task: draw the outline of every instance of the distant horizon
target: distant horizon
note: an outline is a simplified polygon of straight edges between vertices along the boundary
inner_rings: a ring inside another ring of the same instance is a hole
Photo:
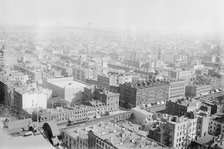
[[[214,33],[224,33],[224,1],[220,0],[164,0],[85,0],[24,0],[0,0],[0,25],[18,25],[31,26],[35,24],[41,27],[55,26],[74,27],[84,27],[91,26],[92,28],[105,29],[110,29],[129,30],[134,33],[142,32],[146,32],[173,33],[205,34]]]
[[[134,35],[135,34],[144,34],[165,35],[163,36],[172,35],[180,35],[195,36],[202,37],[200,36],[205,36],[205,37],[209,36],[218,37],[216,36],[222,37],[221,40],[224,40],[224,32],[214,32],[208,33],[210,32],[198,33],[190,33],[185,31],[179,32],[160,32],[156,30],[147,31],[143,31],[135,32],[133,33],[130,29],[116,28],[103,28],[97,27],[79,26],[63,26],[51,25],[45,26],[31,25],[21,25],[9,24],[11,25],[0,24],[0,27],[19,27],[32,27],[40,29],[45,29],[50,28],[48,29],[56,28],[60,29],[64,28],[77,29],[87,29],[98,30],[121,33],[129,33]]]

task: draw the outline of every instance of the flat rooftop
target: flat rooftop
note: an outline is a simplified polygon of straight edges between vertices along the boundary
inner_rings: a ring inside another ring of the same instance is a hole
[[[57,81],[55,82],[48,82],[50,83],[61,88],[67,87],[76,88],[85,87],[88,85],[75,81]]]
[[[142,149],[159,149],[166,148],[162,146],[153,141],[146,138],[141,135],[135,134],[137,133],[132,132],[126,128],[114,123],[110,122],[100,122],[98,123],[93,125],[80,127],[78,128],[72,128],[64,130],[65,133],[74,138],[78,137],[78,136],[86,140],[88,139],[88,133],[91,129],[92,130],[94,134],[104,140],[109,140],[112,144],[118,148],[127,149],[136,148],[140,148],[140,145]]]
[[[50,142],[45,139],[42,135],[33,136],[22,137],[24,136],[19,136],[13,137],[7,134],[3,128],[3,125],[1,117],[0,120],[0,137],[1,139],[0,144],[0,148],[3,149],[31,149],[29,148],[36,149],[55,149],[51,144]]]

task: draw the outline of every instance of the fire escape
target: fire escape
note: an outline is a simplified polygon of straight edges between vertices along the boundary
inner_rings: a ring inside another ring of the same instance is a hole
[[[171,141],[172,137],[172,133],[171,135],[172,131],[171,128],[169,126],[165,126],[167,127],[164,127],[164,143],[165,145],[170,147],[172,144],[172,139]]]
[[[188,128],[185,128],[184,135],[183,143],[183,147],[185,147],[185,149],[187,149],[189,144],[191,143],[191,137],[189,133],[189,129],[190,129],[192,124],[190,123],[188,123],[186,127]]]

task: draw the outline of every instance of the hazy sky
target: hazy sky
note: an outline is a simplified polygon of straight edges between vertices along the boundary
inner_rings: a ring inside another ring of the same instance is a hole
[[[30,25],[35,23],[39,25],[55,25],[57,24],[67,26],[85,26],[90,22],[92,22],[93,27],[114,28],[126,28],[134,30],[132,31],[146,30],[169,31],[178,31],[201,32],[224,32],[224,0],[0,0],[0,24],[19,24]]]

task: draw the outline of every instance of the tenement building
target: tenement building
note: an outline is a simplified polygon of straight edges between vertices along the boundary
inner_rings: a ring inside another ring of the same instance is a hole
[[[185,148],[190,144],[192,140],[195,140],[196,134],[197,119],[196,115],[193,114],[195,113],[189,113],[187,114],[189,115],[180,117],[174,116],[170,117],[168,121],[164,122],[161,122],[161,123],[157,125],[153,125],[153,126],[149,131],[149,136],[150,138],[159,142],[169,147],[173,147],[176,149],[181,149]]]
[[[147,80],[149,81],[144,81],[136,83],[130,83],[120,84],[119,88],[120,98],[120,105],[124,107],[131,108],[145,104],[155,103],[157,102],[166,101],[168,98],[169,86],[169,82],[165,81],[155,80]]]
[[[201,104],[201,102],[197,100],[193,99],[188,100],[183,98],[184,99],[179,99],[176,101],[175,102],[171,101],[167,101],[166,104],[166,110],[167,114],[179,116],[182,116],[186,114],[187,112],[194,111],[200,108]]]
[[[208,133],[211,135],[216,136],[220,135],[224,135],[224,115],[222,114],[216,114],[214,115],[210,118],[209,123]]]
[[[68,129],[62,131],[62,135],[63,141],[69,149],[77,149],[75,148],[84,149],[132,149],[136,148],[149,149],[165,149],[166,147],[146,138],[146,137],[141,136],[136,133],[132,132],[129,130],[120,126],[120,125],[110,122],[100,122],[95,124],[87,126],[75,127]]]

